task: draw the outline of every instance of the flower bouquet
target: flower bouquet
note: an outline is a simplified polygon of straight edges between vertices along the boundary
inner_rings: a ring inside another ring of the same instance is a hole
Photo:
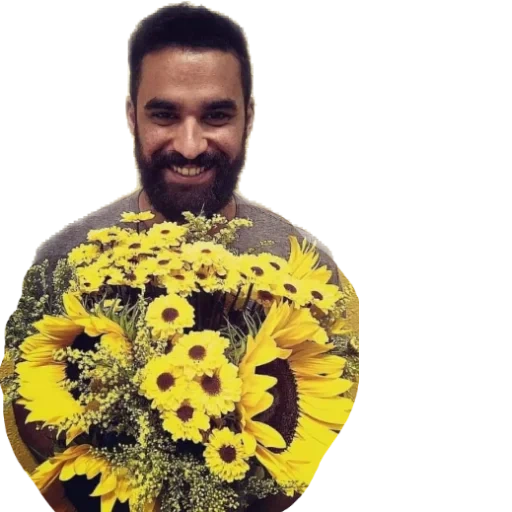
[[[123,214],[127,228],[115,227],[89,231],[88,240],[59,262],[49,282],[47,264],[34,267],[28,274],[20,306],[7,325],[7,353],[16,372],[2,380],[6,399],[22,404],[29,412],[27,420],[55,431],[55,455],[38,466],[30,476],[44,494],[57,479],[63,482],[81,478],[95,482],[91,497],[99,499],[102,512],[111,512],[119,502],[132,512],[217,511],[244,510],[254,501],[279,492],[291,496],[306,490],[323,456],[348,418],[353,402],[349,391],[358,375],[357,340],[347,321],[347,291],[329,282],[332,272],[318,265],[319,256],[314,246],[290,237],[291,253],[288,261],[267,252],[236,254],[228,248],[241,227],[250,229],[250,220],[197,217],[186,213],[186,224],[160,223],[141,233],[140,222],[151,219],[151,212]]]

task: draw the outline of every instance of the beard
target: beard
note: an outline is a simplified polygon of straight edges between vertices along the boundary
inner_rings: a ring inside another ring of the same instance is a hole
[[[203,153],[191,161],[177,152],[166,152],[162,150],[155,151],[148,159],[143,154],[137,127],[135,128],[134,153],[139,172],[141,184],[146,193],[153,208],[169,221],[180,222],[184,221],[183,212],[189,211],[196,215],[202,214],[209,217],[223,209],[229,202],[237,185],[243,167],[245,163],[247,134],[244,128],[241,151],[232,161],[226,153],[220,151]],[[213,181],[201,185],[171,184],[166,182],[165,177],[166,170],[174,166],[181,167],[188,165],[209,169],[214,169]]]

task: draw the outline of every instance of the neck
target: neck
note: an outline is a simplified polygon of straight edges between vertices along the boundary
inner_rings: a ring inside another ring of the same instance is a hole
[[[147,195],[144,189],[139,195],[138,202],[139,212],[150,210],[155,216],[154,218],[148,221],[145,221],[145,223],[148,228],[155,224],[164,222],[167,220],[161,213],[157,211],[153,208]],[[218,213],[223,216],[229,221],[233,219],[236,215],[236,202],[234,196],[232,196],[228,204],[220,211]]]

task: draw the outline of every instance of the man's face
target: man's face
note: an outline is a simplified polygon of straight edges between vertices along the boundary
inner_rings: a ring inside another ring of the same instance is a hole
[[[214,50],[187,50],[168,48],[146,55],[143,60],[136,109],[128,102],[128,120],[135,138],[135,155],[143,186],[153,207],[169,220],[181,220],[182,211],[202,212],[210,216],[227,205],[235,188],[245,160],[246,142],[252,125],[253,109],[251,104],[246,117],[239,61],[230,53]]]

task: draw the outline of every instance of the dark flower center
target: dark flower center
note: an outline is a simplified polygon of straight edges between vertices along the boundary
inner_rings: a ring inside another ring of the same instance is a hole
[[[250,268],[256,276],[262,276],[264,273],[263,269],[259,268],[261,267],[254,266]]]
[[[267,410],[256,416],[253,420],[264,422],[279,432],[283,437],[288,447],[291,444],[295,436],[299,418],[298,396],[298,389],[296,380],[294,374],[286,360],[276,359],[270,363],[257,367],[256,374],[275,376],[278,380],[277,384],[268,391],[273,395],[274,399],[272,406]],[[281,453],[286,449],[269,449],[274,453]]]
[[[175,383],[175,379],[173,375],[169,373],[163,373],[158,376],[157,380],[157,384],[160,390],[164,392],[171,388]]]
[[[162,319],[166,322],[172,322],[177,318],[179,317],[179,313],[176,309],[172,308],[167,308],[162,311]]]
[[[236,460],[236,453],[237,455],[236,449],[232,446],[224,446],[219,450],[219,454],[222,460],[227,463],[230,463]]]
[[[130,249],[137,249],[141,248],[141,244],[139,243],[134,243],[129,246]]]
[[[170,234],[170,230],[166,229],[165,229],[161,231],[161,234],[165,235]]]
[[[289,292],[294,294],[297,293],[297,288],[294,286],[288,283],[284,285],[284,288]]]
[[[180,274],[178,274],[172,277],[176,278],[174,279],[181,280],[185,280],[185,276]]]
[[[272,301],[274,298],[273,294],[267,291],[263,291],[259,290],[257,294],[259,299],[263,301]]]
[[[163,266],[169,264],[170,260],[159,260],[158,262],[158,266],[159,265]]]
[[[197,360],[202,360],[205,358],[206,354],[206,350],[203,346],[199,345],[197,345],[192,347],[189,351],[189,355],[192,359]]]
[[[200,252],[206,254],[211,254],[211,250],[209,249],[204,249]]]
[[[204,280],[202,279],[206,279],[207,275],[201,272],[197,272],[196,274],[198,278]]]
[[[186,405],[182,405],[177,411],[177,415],[180,420],[186,423],[187,422],[193,417],[194,409],[190,406]]]
[[[270,265],[276,269],[276,270],[280,270],[281,269],[280,265],[274,262],[270,262]]]
[[[218,395],[221,390],[221,382],[219,378],[215,375],[211,377],[204,375],[201,380],[201,385],[205,392],[210,395],[214,396]]]
[[[323,299],[323,295],[320,292],[316,291],[312,291],[311,294],[313,297],[314,298],[318,300],[322,300]]]

